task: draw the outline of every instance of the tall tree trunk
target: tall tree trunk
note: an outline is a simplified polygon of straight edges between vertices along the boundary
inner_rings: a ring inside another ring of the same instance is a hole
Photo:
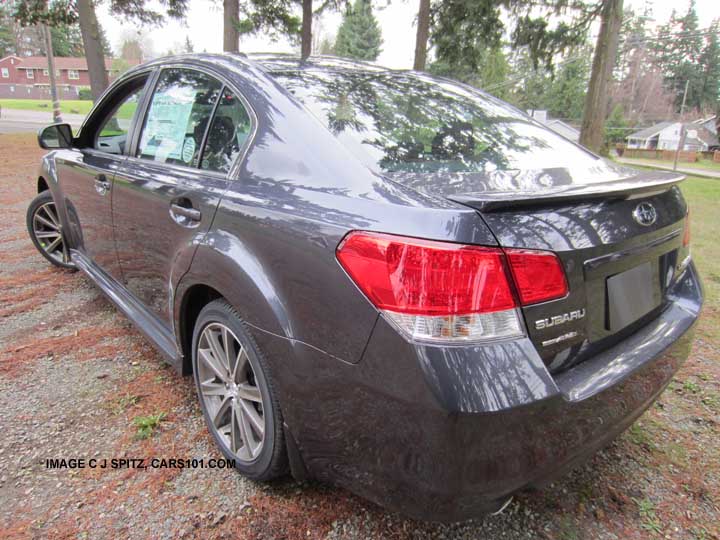
[[[585,102],[581,132],[579,142],[594,152],[600,152],[603,143],[605,123],[609,101],[608,96],[608,87],[611,79],[617,52],[623,9],[623,0],[604,0],[601,15],[601,24],[594,55],[591,76]]]
[[[237,27],[239,19],[239,4],[238,0],[223,0],[223,51],[236,53],[239,52],[239,31]]]
[[[310,56],[312,51],[312,0],[302,0],[302,11],[303,13],[302,18],[301,41],[301,59],[304,60]]]
[[[417,71],[424,71],[426,66],[428,39],[429,41],[430,11],[430,0],[420,0],[418,14],[416,41],[414,61],[413,69]]]
[[[48,64],[48,68],[53,115],[53,123],[62,123],[61,112],[56,82],[56,77],[54,55],[52,44],[52,39],[50,29],[47,25],[42,25],[42,30],[44,38],[46,53]]]
[[[108,86],[109,82],[102,45],[100,29],[92,0],[77,0],[78,15],[90,81],[91,91],[94,101],[96,102]]]

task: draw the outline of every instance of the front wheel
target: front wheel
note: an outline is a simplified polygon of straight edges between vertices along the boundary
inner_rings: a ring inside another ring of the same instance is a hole
[[[287,473],[287,459],[285,451],[282,416],[269,371],[265,360],[234,309],[223,300],[215,300],[202,309],[194,328],[192,358],[194,378],[202,411],[211,435],[226,458],[234,460],[236,468],[244,475],[255,480],[269,480]]]
[[[75,264],[71,261],[68,248],[63,237],[61,224],[55,203],[49,191],[44,191],[34,198],[28,208],[26,216],[26,223],[32,242],[41,254],[52,264],[59,267],[69,269],[75,269]]]

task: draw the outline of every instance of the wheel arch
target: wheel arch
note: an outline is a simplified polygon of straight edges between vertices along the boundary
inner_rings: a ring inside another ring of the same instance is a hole
[[[180,303],[180,308],[177,324],[179,345],[183,356],[182,367],[182,375],[190,375],[192,372],[192,338],[195,324],[202,309],[208,304],[213,301],[224,297],[221,293],[214,288],[203,283],[198,283],[191,286],[185,291]]]
[[[239,246],[235,246],[232,257],[219,251],[212,246],[215,242],[200,244],[194,257],[190,270],[181,278],[176,289],[174,305],[174,319],[177,339],[183,355],[182,375],[192,375],[192,342],[195,324],[204,306],[217,299],[224,299],[237,311],[243,322],[247,324],[252,337],[262,352],[275,382],[282,410],[283,403],[289,403],[284,382],[282,366],[275,363],[278,357],[287,359],[293,353],[292,335],[287,333],[291,329],[278,292],[267,275],[258,275],[260,269],[255,258],[249,265],[247,257],[238,257],[246,263],[241,265],[237,260]],[[306,480],[309,476],[301,451],[292,434],[287,415],[282,425],[291,475],[298,480]]]
[[[210,233],[196,251],[190,269],[180,280],[175,290],[173,306],[174,322],[178,344],[183,354],[183,374],[190,374],[192,370],[191,354],[193,326],[202,307],[214,299],[223,298],[237,311],[242,319],[250,328],[254,336],[261,346],[269,339],[276,340],[280,338],[293,339],[292,324],[284,306],[282,293],[273,281],[271,274],[262,264],[237,238],[230,238],[224,233],[221,242]],[[222,252],[218,247],[223,246]]]
[[[64,226],[67,227],[69,223],[66,202],[62,194],[58,179],[55,155],[58,151],[53,151],[43,156],[38,170],[36,183],[37,195],[46,192],[50,192],[58,210],[59,217]],[[77,243],[68,238],[70,245],[74,247]]]

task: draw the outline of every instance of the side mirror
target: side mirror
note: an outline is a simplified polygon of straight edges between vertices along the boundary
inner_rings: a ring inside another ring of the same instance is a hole
[[[54,124],[41,129],[38,133],[38,143],[41,148],[46,149],[71,148],[73,145],[73,139],[71,125],[64,123],[62,124]]]

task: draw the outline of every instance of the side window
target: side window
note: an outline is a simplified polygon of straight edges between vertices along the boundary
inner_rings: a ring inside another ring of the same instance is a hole
[[[100,123],[100,127],[95,138],[93,146],[96,150],[112,154],[123,154],[127,143],[129,129],[143,93],[144,88],[145,78],[133,84],[129,92],[112,110]]]
[[[205,147],[202,156],[201,169],[223,172],[228,172],[231,166],[251,132],[252,124],[249,114],[241,100],[234,95],[231,91],[225,88],[219,102],[209,130]]]
[[[168,69],[162,71],[148,109],[136,156],[158,162],[192,166],[197,166],[205,131],[222,86],[218,81],[200,72],[182,69]]]

